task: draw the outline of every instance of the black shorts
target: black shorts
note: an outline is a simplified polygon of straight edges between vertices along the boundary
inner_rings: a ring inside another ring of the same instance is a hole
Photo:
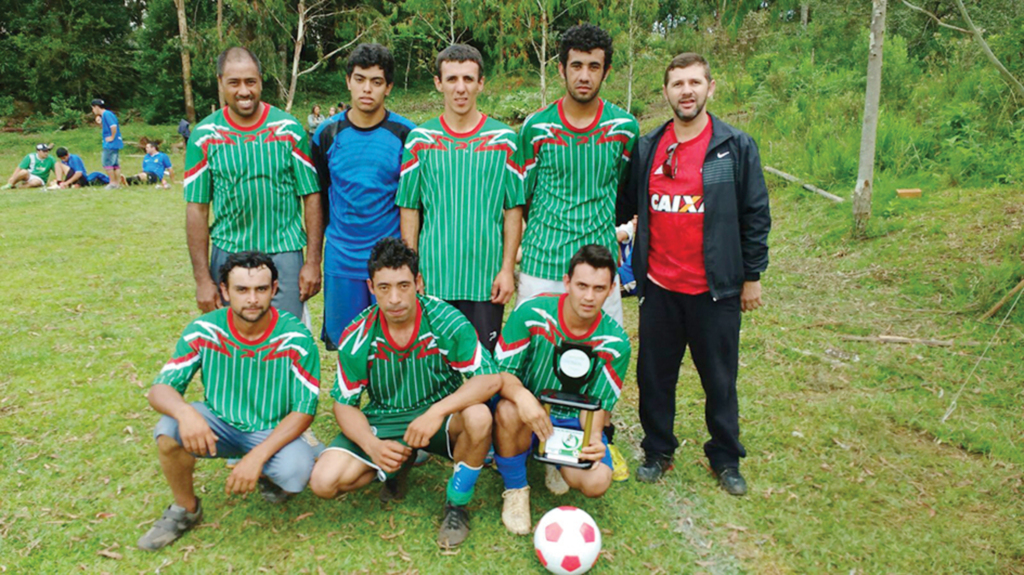
[[[160,182],[162,178],[156,174],[152,172],[145,172],[148,179],[148,184],[155,184]]]
[[[446,302],[453,306],[466,316],[477,332],[478,338],[484,348],[493,353],[500,333],[504,314],[504,304],[495,304],[489,301],[450,300]]]

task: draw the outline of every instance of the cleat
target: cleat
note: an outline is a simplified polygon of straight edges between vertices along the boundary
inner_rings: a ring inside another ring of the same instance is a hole
[[[140,550],[155,551],[163,548],[177,540],[186,532],[200,523],[203,517],[203,512],[200,499],[196,497],[197,507],[195,513],[189,513],[186,509],[175,504],[169,505],[150,530],[138,540],[137,545]]]
[[[518,535],[525,535],[530,533],[532,521],[530,516],[529,497],[530,488],[528,486],[517,489],[507,489],[501,494],[504,500],[501,517],[504,525],[509,532]]]
[[[545,484],[548,490],[553,494],[558,495],[562,495],[568,492],[570,488],[569,487],[562,476],[559,469],[553,465],[546,465],[545,478]]]

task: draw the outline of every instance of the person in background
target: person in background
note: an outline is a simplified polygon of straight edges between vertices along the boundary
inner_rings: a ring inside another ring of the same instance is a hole
[[[54,171],[56,161],[48,155],[53,146],[41,143],[36,145],[36,152],[28,154],[21,162],[5,185],[0,188],[6,190],[18,187],[36,188],[45,186],[50,173]]]
[[[120,189],[121,175],[119,160],[119,153],[123,146],[123,136],[117,116],[106,108],[104,100],[98,98],[91,101],[92,111],[97,117],[97,121],[102,125],[102,159],[103,167],[107,171],[110,182],[105,188],[109,189]]]
[[[310,114],[307,118],[307,128],[310,134],[314,133],[317,129],[326,119],[322,114],[320,105],[314,105]]]
[[[95,185],[105,185],[109,183],[108,176],[100,172],[88,173],[81,157],[75,154],[70,154],[66,148],[62,147],[56,150],[56,155],[60,161],[55,168],[56,181],[52,184],[51,188],[67,189],[72,188],[77,188]]]
[[[173,179],[172,163],[168,155],[159,151],[159,143],[150,141],[146,143],[146,153],[142,161],[142,172],[126,179],[127,185],[154,184],[157,188],[169,189]]]

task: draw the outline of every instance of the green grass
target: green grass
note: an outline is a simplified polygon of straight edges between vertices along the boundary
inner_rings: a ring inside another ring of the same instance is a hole
[[[539,470],[531,469],[534,520],[550,507],[567,503],[588,509],[603,529],[605,554],[594,573],[869,572],[1024,572],[1023,494],[1024,428],[1019,367],[1024,345],[1024,310],[1018,306],[969,381],[967,377],[982,351],[993,335],[1008,306],[991,322],[977,320],[1023,273],[1024,221],[1019,188],[927,189],[921,201],[898,200],[888,184],[877,187],[869,240],[851,241],[849,204],[835,205],[795,187],[773,187],[772,263],[764,278],[766,308],[744,317],[739,388],[744,442],[750,454],[743,467],[752,491],[743,499],[721,493],[703,465],[703,399],[695,371],[685,359],[679,382],[676,467],[659,486],[619,483],[601,500],[547,494]],[[501,479],[491,471],[482,475],[472,507],[473,535],[455,556],[442,555],[433,542],[449,466],[436,460],[414,472],[410,497],[402,504],[381,506],[372,487],[328,503],[305,493],[280,508],[222,493],[227,471],[220,462],[202,462],[197,473],[207,524],[156,555],[135,550],[134,542],[170,501],[150,435],[156,416],[144,399],[146,388],[195,311],[180,186],[167,190],[0,192],[0,236],[4,266],[0,375],[0,568],[15,572],[300,572],[541,573],[528,538],[509,536],[500,524]],[[7,174],[36,141],[52,141],[82,155],[91,171],[99,168],[98,129],[47,134],[0,136],[0,172]],[[618,440],[635,470],[642,433],[637,422],[635,377],[631,370],[618,414]],[[852,342],[841,336],[881,334],[957,340],[950,348]],[[336,433],[326,388],[333,383],[332,356],[323,351],[322,402],[314,430],[324,440]],[[172,138],[175,127],[126,125],[128,140],[142,133]],[[409,117],[433,115],[429,96],[408,99]],[[636,335],[636,300],[626,300],[627,328]],[[939,421],[963,383],[966,388],[948,422]],[[664,109],[651,104],[645,130],[658,123]],[[126,172],[135,168],[134,151],[121,156]],[[320,316],[321,297],[313,300],[313,318]],[[200,398],[198,382],[188,398]]]

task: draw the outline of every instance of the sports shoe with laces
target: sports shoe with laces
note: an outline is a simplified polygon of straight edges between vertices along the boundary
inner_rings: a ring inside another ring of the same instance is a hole
[[[728,493],[735,496],[744,496],[747,492],[747,485],[745,480],[737,467],[724,467],[713,471],[718,480],[720,486]]]
[[[628,463],[617,447],[614,445],[607,445],[613,464],[613,473],[612,477],[613,481],[618,482],[628,481],[629,477],[629,468]]]
[[[545,485],[550,492],[556,495],[562,495],[568,492],[570,488],[565,481],[558,468],[553,465],[546,465],[545,478]]]
[[[440,547],[445,548],[452,548],[457,546],[465,540],[469,533],[469,516],[465,506],[459,506],[446,501],[444,508],[444,515],[438,535],[437,542]]]
[[[652,483],[658,481],[665,473],[673,468],[672,458],[660,455],[649,454],[645,456],[645,462],[637,469],[637,480],[641,482]]]
[[[197,496],[196,501],[197,506],[195,513],[190,513],[183,507],[172,504],[165,509],[160,519],[158,519],[150,530],[138,540],[137,545],[139,549],[150,551],[156,551],[172,543],[181,537],[184,533],[200,523],[203,517],[201,502]]]
[[[504,499],[501,518],[503,523],[510,533],[520,535],[530,534],[532,522],[530,517],[529,494],[531,489],[527,486],[522,488],[512,489],[507,489],[501,494]]]

